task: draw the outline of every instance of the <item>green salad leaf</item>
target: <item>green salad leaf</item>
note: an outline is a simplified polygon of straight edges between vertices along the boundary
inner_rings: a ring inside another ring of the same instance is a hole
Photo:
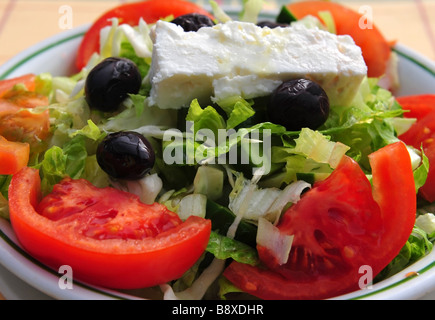
[[[10,182],[12,178],[12,175],[0,175],[0,217],[2,217],[6,219],[9,219],[9,215],[8,196],[8,190]]]
[[[256,250],[250,246],[242,242],[229,238],[218,233],[212,231],[208,245],[206,251],[211,253],[218,259],[223,260],[231,258],[232,259],[239,262],[251,265],[257,265],[259,262],[258,255]]]
[[[433,243],[429,240],[428,235],[424,230],[417,226],[415,226],[409,239],[405,245],[394,259],[375,277],[374,282],[378,282],[390,277],[406,268],[426,255],[433,249]]]

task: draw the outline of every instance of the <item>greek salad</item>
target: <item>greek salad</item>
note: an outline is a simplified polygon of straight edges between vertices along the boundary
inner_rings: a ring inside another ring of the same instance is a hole
[[[377,28],[357,28],[361,15],[338,3],[329,1],[302,1],[285,4],[272,22],[260,19],[264,0],[245,0],[239,17],[230,16],[213,0],[208,10],[185,0],[150,0],[119,5],[96,20],[85,34],[76,55],[77,73],[67,76],[54,76],[48,73],[32,74],[0,81],[0,216],[10,221],[18,240],[28,253],[54,270],[69,264],[76,280],[116,290],[151,288],[162,299],[232,299],[252,297],[263,299],[327,299],[358,290],[390,277],[431,252],[435,238],[435,217],[432,213],[435,196],[435,178],[430,166],[435,159],[435,96],[431,94],[397,97],[393,94],[400,85],[397,74],[397,61],[392,45]]]

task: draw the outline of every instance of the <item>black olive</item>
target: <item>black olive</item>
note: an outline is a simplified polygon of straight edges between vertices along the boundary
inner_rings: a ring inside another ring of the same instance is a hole
[[[257,23],[257,26],[262,27],[268,27],[272,29],[278,27],[288,27],[289,25],[287,24],[274,22],[272,21],[261,21]]]
[[[329,114],[329,100],[327,94],[320,85],[312,81],[304,79],[298,79],[285,82],[281,85],[272,93],[268,106],[268,115],[271,122],[282,125],[289,131],[298,131],[305,127],[315,130],[325,123]]]
[[[141,84],[141,75],[136,65],[130,59],[111,57],[102,61],[90,71],[87,77],[85,85],[85,97],[88,104],[91,108],[106,112],[112,112],[117,110],[122,102],[127,98],[128,94],[138,94]]]
[[[143,178],[154,166],[155,158],[155,153],[149,141],[141,134],[135,132],[123,131],[109,134],[98,146],[96,155],[98,164],[108,175],[114,178],[128,180],[135,180]]]
[[[199,30],[200,28],[205,27],[210,27],[215,25],[215,23],[208,17],[204,15],[196,13],[191,13],[193,14],[188,14],[180,16],[172,20],[171,22],[182,27],[186,32],[192,31],[194,32]]]

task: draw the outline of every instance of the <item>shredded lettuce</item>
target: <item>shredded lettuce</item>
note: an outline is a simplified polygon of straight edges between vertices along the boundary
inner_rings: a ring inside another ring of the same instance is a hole
[[[175,111],[170,109],[160,109],[157,107],[150,107],[148,106],[144,97],[140,95],[131,95],[123,102],[125,109],[120,112],[106,119],[101,120],[98,125],[103,131],[114,132],[124,130],[131,130],[135,131],[140,128],[151,125],[155,127],[159,127],[163,129],[174,128],[176,125],[177,119],[177,115]]]
[[[84,170],[87,154],[84,137],[78,136],[66,143],[63,148],[56,146],[54,146],[45,152],[43,160],[39,165],[42,178],[41,183],[41,189],[44,195],[52,191],[53,186],[61,181],[64,177],[79,178]]]
[[[214,106],[201,107],[195,98],[190,105],[186,118],[186,124],[187,128],[185,133],[181,133],[177,136],[169,137],[175,139],[168,139],[163,145],[163,153],[168,157],[172,157],[177,164],[186,164],[190,165],[201,164],[213,164],[225,162],[225,157],[238,156],[242,157],[241,164],[249,164],[255,167],[265,167],[269,163],[268,154],[261,154],[261,147],[265,147],[264,142],[266,138],[273,134],[279,134],[285,132],[285,128],[281,126],[266,122],[256,124],[250,127],[232,128],[228,130],[228,120]],[[234,123],[239,123],[244,120],[252,114],[249,108],[249,103],[240,98],[233,99],[233,105],[227,104],[223,107],[230,115],[230,119],[239,119]],[[256,155],[252,150],[258,151]]]
[[[264,218],[274,222],[276,218],[276,212],[271,212],[270,210],[273,206],[274,202],[278,199],[282,192],[282,190],[275,188],[268,188],[260,189],[256,184],[252,184],[252,181],[244,178],[243,174],[239,174],[235,182],[235,186],[230,195],[229,208],[236,216],[241,215],[244,219],[256,221],[260,218]]]
[[[328,176],[338,164],[343,156],[347,153],[350,148],[346,145],[340,142],[331,141],[331,138],[317,131],[306,128],[303,128],[297,136],[290,140],[284,135],[282,141],[282,145],[272,147],[272,163],[279,164],[284,164],[283,172],[276,175],[272,179],[277,186],[281,186],[283,183],[288,184],[297,180],[303,176],[315,175],[317,177],[310,181],[321,180]]]
[[[184,222],[188,217],[193,216],[198,216],[204,218],[206,215],[206,211],[207,197],[202,194],[191,194],[182,198],[178,206],[177,214]]]
[[[403,112],[402,108],[397,103],[391,93],[378,85],[379,78],[365,78],[360,87],[352,104],[346,107],[340,107],[332,106],[330,112],[328,119],[324,125],[318,130],[324,134],[330,136],[332,141],[339,141],[351,148],[347,154],[359,162],[363,169],[370,170],[368,159],[369,154],[391,143],[398,141],[396,128],[393,126],[397,123],[391,120],[398,118],[402,118]]]
[[[44,195],[49,193],[55,184],[59,183],[64,178],[69,177],[73,179],[84,178],[98,185],[106,186],[108,181],[107,174],[100,169],[95,156],[96,148],[98,144],[107,134],[101,131],[91,120],[88,120],[86,125],[80,129],[72,131],[67,135],[68,139],[62,146],[55,145],[48,149],[44,154],[42,161],[34,166],[40,170],[41,180],[41,189]]]
[[[378,282],[390,277],[406,268],[426,255],[432,250],[434,244],[430,240],[428,234],[424,230],[417,226],[415,226],[407,242],[398,255],[375,277],[374,282]]]
[[[148,174],[144,177],[140,179],[136,180],[123,180],[119,179],[115,181],[111,179],[111,185],[118,189],[137,195],[142,202],[149,205],[153,204],[161,191],[163,187],[163,183],[159,176],[155,173],[151,174]]]
[[[258,222],[257,245],[267,248],[269,252],[273,257],[276,262],[280,265],[287,263],[294,237],[293,235],[288,235],[284,232],[282,232],[270,222],[265,219],[260,218]]]
[[[220,168],[213,166],[199,166],[193,182],[194,188],[194,193],[205,195],[207,199],[214,201],[220,199],[223,193],[224,183],[224,172]]]
[[[197,99],[194,99],[191,104],[186,117],[186,121],[193,123],[194,126],[193,131],[194,136],[198,131],[208,129],[206,130],[211,130],[215,137],[219,136],[218,129],[225,129],[226,127],[224,118],[218,113],[216,109],[211,106],[207,106],[204,110],[199,104]]]
[[[241,263],[252,265],[259,265],[259,260],[257,252],[255,249],[248,245],[233,239],[227,237],[212,231],[211,233],[209,242],[206,251],[211,253],[218,259],[225,260],[230,258]]]
[[[429,160],[427,156],[425,154],[423,150],[421,150],[421,155],[418,159],[419,165],[417,166],[413,166],[414,170],[413,172],[415,184],[416,186],[416,193],[418,193],[418,191],[425,183],[427,179],[429,171]],[[411,158],[416,154],[412,148],[407,148],[410,152]]]
[[[12,175],[0,175],[0,217],[7,219],[9,219],[9,215],[8,196],[8,190],[10,182],[12,178]]]
[[[294,153],[303,155],[319,163],[329,164],[332,168],[336,168],[342,158],[350,148],[342,143],[338,142],[329,141],[328,137],[324,136],[320,132],[308,129],[309,128],[303,128],[299,136],[295,141],[296,145],[294,149]]]
[[[222,260],[215,258],[210,264],[196,279],[191,286],[184,290],[179,292],[175,292],[171,286],[167,284],[161,285],[160,287],[164,294],[164,300],[199,300],[203,299],[205,295],[213,283],[218,279],[225,267],[225,260]]]
[[[264,2],[263,0],[244,0],[243,3],[243,8],[239,15],[240,22],[241,21],[248,22],[257,23],[258,17],[263,8]]]
[[[331,33],[336,34],[336,27],[334,19],[332,15],[329,11],[319,11],[318,14],[325,24],[327,31]]]
[[[425,213],[423,214],[418,216],[416,220],[416,226],[423,230],[428,236],[432,242],[435,237],[435,215],[432,213]]]
[[[227,295],[244,293],[243,292],[243,290],[242,290],[237,287],[224,277],[220,277],[218,281],[219,285],[218,297],[222,300],[227,300]]]
[[[0,217],[5,219],[9,219],[9,209],[8,200],[1,192],[0,195]]]
[[[70,135],[76,131],[81,129],[88,124],[87,119],[91,119],[91,112],[83,96],[79,98],[61,103],[54,103],[49,106],[51,122],[53,129],[53,134],[50,143],[52,145],[62,146],[64,144],[70,139]]]
[[[222,9],[216,1],[210,1],[210,3],[213,13],[217,20],[217,22],[224,23],[230,21],[232,21],[232,18],[226,14],[224,10],[222,10]]]
[[[218,102],[219,106],[223,109],[228,117],[226,127],[227,130],[235,128],[242,123],[253,116],[254,116],[255,112],[256,111],[252,108],[252,104],[247,101],[239,96],[235,96],[237,97],[232,97]]]

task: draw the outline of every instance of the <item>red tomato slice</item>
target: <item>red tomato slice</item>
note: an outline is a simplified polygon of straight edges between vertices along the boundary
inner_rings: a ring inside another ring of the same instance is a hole
[[[302,1],[289,4],[287,7],[295,17],[299,19],[308,15],[319,17],[318,13],[322,11],[329,11],[335,21],[336,31],[338,35],[351,35],[357,45],[361,48],[364,59],[368,68],[368,77],[379,77],[385,74],[390,56],[391,52],[390,44],[386,40],[379,30],[374,26],[371,28],[361,28],[359,25],[361,19],[364,19],[363,15],[338,3],[327,1]]]
[[[419,149],[423,146],[423,149],[429,161],[429,171],[427,179],[424,186],[420,188],[419,193],[423,198],[430,202],[435,201],[435,171],[433,167],[435,166],[435,95],[431,94],[424,94],[420,95],[398,97],[397,100],[404,110],[409,110],[409,112],[404,114],[405,117],[416,118],[417,122],[413,124],[409,130],[398,137],[407,144]]]
[[[401,105],[403,109],[409,112],[404,113],[404,117],[409,118],[415,118],[418,120],[420,120],[431,112],[435,110],[435,94],[424,94],[420,95],[415,95],[398,97],[396,98],[397,102]]]
[[[47,106],[49,103],[48,97],[34,92],[36,84],[35,82],[36,76],[33,74],[27,74],[20,77],[0,81],[0,135],[4,136],[7,140],[12,141],[27,142],[33,145],[45,139],[49,135],[50,127],[49,110],[37,112],[32,111],[33,108],[41,106]],[[24,84],[27,90],[13,90],[16,84]]]
[[[0,136],[0,175],[10,175],[16,173],[26,166],[29,160],[29,156],[30,150],[29,144],[25,143],[15,142],[6,140],[4,137]]]
[[[123,4],[108,11],[102,15],[97,19],[86,33],[81,43],[77,53],[76,66],[80,71],[85,66],[94,52],[99,52],[100,46],[99,40],[100,34],[100,30],[104,27],[112,23],[107,19],[114,18],[119,18],[121,23],[125,23],[134,26],[138,25],[140,18],[143,18],[146,23],[154,23],[158,20],[172,15],[175,17],[191,13],[200,13],[212,17],[206,10],[191,2],[182,0],[150,0]]]
[[[433,137],[435,133],[435,110],[433,110],[412,125],[410,129],[398,137],[407,144],[412,146],[420,150],[421,145],[425,146],[433,141]]]
[[[48,105],[48,100],[46,97],[37,95],[33,93],[24,93],[27,97],[21,96],[10,100],[0,99],[0,135],[11,141],[27,142],[33,145],[38,143],[48,137],[50,130],[50,122],[49,111],[48,109],[40,112],[34,112],[32,107]]]
[[[408,239],[415,224],[417,203],[414,178],[410,156],[405,144],[401,142],[397,142],[380,149],[369,155],[369,160],[372,172],[373,197],[380,207],[385,228],[385,234],[382,240],[382,254],[379,258],[381,265],[387,265],[399,252]]]
[[[10,79],[2,80],[0,82],[0,98],[1,98],[16,85],[18,84],[22,84],[26,86],[27,90],[32,91],[34,91],[35,87],[35,83],[36,75],[32,74],[27,74],[22,76]]]
[[[26,250],[38,260],[56,270],[63,265],[71,266],[75,278],[93,284],[112,288],[129,289],[147,287],[165,283],[179,277],[193,265],[203,253],[207,245],[211,229],[211,221],[193,216],[182,222],[176,214],[159,204],[145,205],[134,195],[111,188],[98,189],[85,180],[76,180],[66,179],[56,186],[52,192],[39,202],[40,182],[38,171],[30,168],[25,168],[12,177],[9,193],[10,219],[17,238]]]
[[[264,299],[325,299],[359,289],[359,281],[362,276],[359,270],[363,266],[371,266],[374,276],[379,272],[398,254],[410,235],[415,221],[416,203],[415,188],[410,158],[405,146],[401,143],[385,147],[370,157],[373,168],[374,191],[376,202],[373,197],[371,185],[357,163],[346,157],[327,179],[314,185],[312,189],[305,194],[298,203],[290,208],[284,215],[278,226],[281,231],[294,236],[293,243],[288,262],[281,266],[270,264],[267,259],[267,252],[259,250],[260,257],[265,265],[264,269],[235,262],[231,263],[224,272],[224,276],[244,291]],[[391,186],[401,184],[396,191]]]

